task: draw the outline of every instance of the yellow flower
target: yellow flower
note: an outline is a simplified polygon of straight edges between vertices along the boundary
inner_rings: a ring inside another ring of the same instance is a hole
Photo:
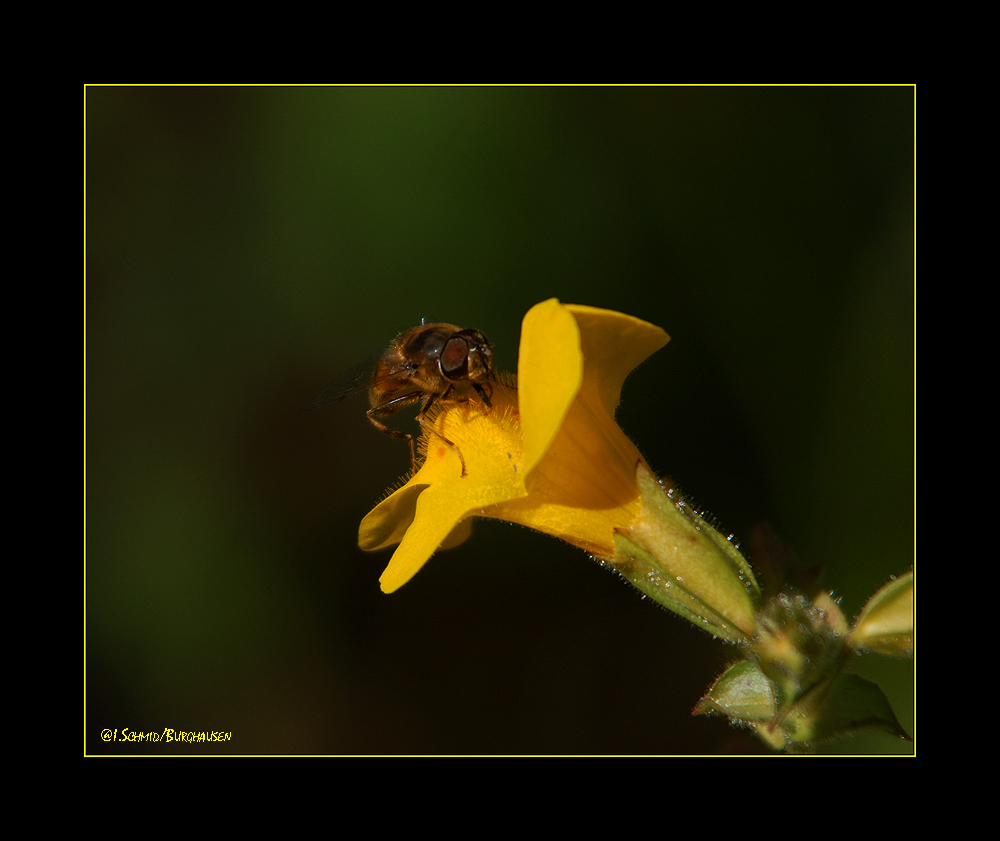
[[[558,537],[598,557],[611,558],[615,552],[615,531],[629,528],[642,507],[635,472],[643,457],[615,423],[614,414],[624,379],[637,365],[670,340],[662,329],[633,317],[592,307],[565,305],[552,298],[533,307],[523,319],[516,390],[502,379],[494,385],[491,410],[476,401],[445,405],[430,416],[437,431],[460,449],[468,471],[463,478],[457,453],[437,436],[422,435],[420,451],[427,455],[415,475],[365,517],[360,526],[359,545],[369,551],[400,543],[380,580],[383,591],[391,593],[411,579],[438,548],[456,545],[468,536],[472,516],[509,520]]]

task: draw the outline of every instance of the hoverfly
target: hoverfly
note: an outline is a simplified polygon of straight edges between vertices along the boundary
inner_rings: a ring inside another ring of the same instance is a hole
[[[448,444],[459,456],[463,477],[467,475],[465,461],[458,447],[424,419],[432,405],[447,402],[463,402],[473,395],[457,396],[471,389],[487,408],[491,408],[492,382],[495,377],[492,347],[483,333],[474,329],[463,329],[451,324],[435,323],[422,325],[401,333],[378,359],[373,371],[366,368],[360,373],[354,370],[339,378],[325,388],[302,409],[313,410],[337,403],[355,393],[367,390],[371,407],[366,413],[370,422],[383,433],[409,442],[412,468],[416,471],[414,436],[388,426],[377,418],[390,415],[407,405],[422,403],[415,419],[422,427]]]

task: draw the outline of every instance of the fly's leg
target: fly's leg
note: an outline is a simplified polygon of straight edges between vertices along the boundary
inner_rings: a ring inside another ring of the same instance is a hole
[[[472,383],[473,387],[487,408],[492,409],[492,405],[489,398],[492,396],[492,384],[487,382],[481,385],[477,383]]]
[[[411,467],[415,474],[417,469],[416,465],[414,440],[412,435],[393,428],[376,419],[376,415],[389,415],[395,413],[398,409],[416,402],[423,396],[419,392],[404,395],[369,409],[366,413],[369,420],[377,429],[395,439],[408,441],[411,454]]]
[[[467,471],[465,462],[459,447],[439,432],[428,422],[424,418],[425,414],[438,399],[444,400],[453,390],[453,386],[449,386],[443,394],[429,396],[423,407],[416,417],[417,422],[426,430],[435,435],[455,451],[460,460],[461,466],[461,478],[467,477]]]
[[[374,413],[377,413],[378,408],[373,408],[366,413],[370,422],[378,429],[384,433],[396,439],[404,440],[408,441],[411,454],[411,464],[414,474],[416,471],[415,448],[413,436],[409,434],[388,426],[378,420],[374,417]]]

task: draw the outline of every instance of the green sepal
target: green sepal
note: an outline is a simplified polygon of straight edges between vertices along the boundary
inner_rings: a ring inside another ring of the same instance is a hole
[[[869,600],[855,624],[848,641],[853,647],[895,657],[907,657],[913,654],[913,575],[911,571],[885,585]]]
[[[712,547],[729,571],[739,579],[743,588],[755,604],[761,600],[761,590],[748,561],[734,543],[715,528],[698,512],[689,505],[675,488],[662,482],[641,463],[637,467],[636,478],[646,509],[657,513],[663,523],[694,536],[696,532],[698,542]]]
[[[693,711],[695,715],[721,714],[743,723],[768,722],[774,717],[775,700],[772,684],[756,663],[745,659],[729,667],[715,682]]]
[[[750,660],[744,660],[729,667],[715,682],[693,711],[694,715],[726,715],[733,724],[740,724],[754,728],[761,739],[776,751],[788,747],[790,736],[775,722],[775,695],[773,685],[757,664]]]
[[[743,642],[753,633],[760,590],[749,564],[737,548],[680,498],[673,489],[665,487],[642,461],[636,467],[636,479],[641,499],[640,512],[628,529],[616,530],[614,559],[608,559],[615,569],[649,597],[696,625],[730,642]]]
[[[648,597],[695,625],[718,637],[734,643],[745,639],[745,634],[694,594],[688,591],[678,579],[667,572],[659,565],[655,556],[640,544],[631,540],[627,534],[616,530],[614,537],[616,552],[612,563],[616,570]]]

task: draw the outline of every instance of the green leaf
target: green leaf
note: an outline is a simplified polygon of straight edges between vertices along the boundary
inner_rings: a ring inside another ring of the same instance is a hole
[[[796,741],[815,742],[846,736],[863,729],[878,729],[907,740],[912,741],[897,719],[887,698],[878,685],[859,676],[847,673],[840,676],[819,708],[807,719],[798,719],[795,735]]]

